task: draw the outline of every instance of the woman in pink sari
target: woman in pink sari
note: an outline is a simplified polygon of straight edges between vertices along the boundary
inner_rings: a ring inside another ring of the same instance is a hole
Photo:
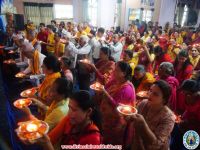
[[[172,111],[176,111],[176,106],[177,102],[176,97],[176,92],[179,85],[179,83],[177,79],[173,76],[174,74],[174,68],[172,63],[168,62],[165,62],[161,63],[159,67],[158,72],[159,78],[158,76],[157,80],[161,80],[160,79],[164,80],[170,85],[171,89],[171,94],[168,105],[171,109]]]
[[[134,87],[130,81],[129,80],[131,77],[132,70],[130,66],[126,63],[121,61],[116,64],[116,65],[112,78],[105,86],[105,88],[100,89],[103,91],[104,95],[100,104],[100,109],[102,114],[103,124],[103,142],[106,144],[113,144],[122,145],[123,143],[123,138],[125,133],[126,123],[123,119],[118,113],[116,108],[119,104],[134,105],[135,101],[135,91]]]

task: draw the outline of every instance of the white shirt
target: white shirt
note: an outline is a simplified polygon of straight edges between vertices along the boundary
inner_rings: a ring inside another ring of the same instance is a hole
[[[99,40],[103,41],[106,39],[103,37],[99,39],[98,37],[94,37],[96,38],[92,38],[90,41],[90,44],[93,50],[92,53],[92,57],[96,59],[100,58],[99,57],[100,52],[100,48],[103,46]]]
[[[33,61],[30,59],[28,59],[28,66],[23,72],[23,73],[27,74],[31,73],[31,66],[33,66]],[[43,61],[46,56],[42,54],[39,52],[39,69],[42,74],[42,67],[41,67],[43,63]]]
[[[80,54],[89,54],[91,50],[91,46],[87,43],[82,47],[77,48],[72,42],[69,42],[68,47],[67,45],[67,49],[68,49],[71,56],[74,56],[75,60],[74,59],[73,66],[75,67],[77,59],[77,55]]]
[[[114,59],[116,63],[117,62],[120,61],[121,51],[122,53],[123,46],[121,42],[119,42],[115,44],[114,43],[111,45],[110,46],[111,51],[111,55]]]

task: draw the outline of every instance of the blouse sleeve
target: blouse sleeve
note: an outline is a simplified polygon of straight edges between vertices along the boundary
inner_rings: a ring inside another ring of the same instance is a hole
[[[135,94],[135,90],[129,85],[127,86],[126,86],[123,88],[116,94],[111,98],[110,99],[117,104],[121,103],[124,104],[130,104],[128,105],[132,104],[130,105],[134,104],[135,98],[136,100],[135,96],[136,98]]]
[[[154,133],[157,138],[157,140],[152,144],[148,146],[148,149],[152,149],[156,150],[160,149],[167,143],[168,143],[170,135],[173,129],[175,121],[175,117],[171,114],[166,116],[161,120],[160,121],[160,122],[155,129]]]
[[[68,116],[67,116],[63,118],[60,123],[56,124],[58,125],[47,135],[50,137],[51,141],[52,144],[56,144],[57,142],[57,140],[58,142],[60,138],[63,134],[65,130],[65,126],[67,121],[69,121],[69,120]]]

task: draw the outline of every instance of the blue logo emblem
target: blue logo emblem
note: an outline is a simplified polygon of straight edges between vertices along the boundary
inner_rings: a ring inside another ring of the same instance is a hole
[[[193,150],[197,148],[199,144],[199,138],[200,140],[198,133],[192,130],[190,130],[186,132],[183,137],[183,143],[186,148],[190,150]]]

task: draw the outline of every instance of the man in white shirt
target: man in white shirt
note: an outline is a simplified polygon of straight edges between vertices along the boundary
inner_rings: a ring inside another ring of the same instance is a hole
[[[40,53],[41,51],[41,44],[40,43],[37,39],[37,34],[36,30],[29,30],[27,33],[27,38],[32,45],[33,45],[34,49],[39,51]]]
[[[74,56],[74,68],[78,59],[79,60],[80,60],[84,58],[88,58],[89,56],[90,50],[91,52],[91,47],[88,43],[89,39],[86,35],[82,35],[79,40],[79,45],[77,48],[72,42],[68,41],[67,44],[67,50],[70,52],[68,52],[73,58]]]
[[[113,42],[114,43],[110,44],[111,56],[114,58],[115,62],[121,61],[120,60],[120,56],[122,52],[123,46],[121,42],[119,40],[119,35],[118,34],[114,34],[113,37]]]
[[[25,74],[42,74],[42,67],[41,67],[43,63],[43,61],[46,56],[40,53],[39,51],[35,50],[31,43],[26,43],[23,45],[22,54],[23,55],[28,58],[28,67],[22,72]],[[37,66],[35,66],[35,63],[39,65]]]
[[[105,30],[104,28],[99,28],[97,32],[96,37],[95,37],[90,40],[90,44],[92,48],[92,57],[95,64],[99,59],[100,49],[102,46],[105,40],[105,39],[104,35],[103,37]]]
[[[74,55],[75,58],[74,63],[74,67],[77,63],[76,69],[77,71],[77,78],[79,86],[79,89],[84,90],[89,90],[90,82],[90,74],[85,65],[86,64],[78,63],[77,62],[77,60],[86,59],[84,58],[89,58],[89,54],[91,50],[91,46],[88,44],[88,40],[89,40],[87,36],[86,35],[82,35],[79,40],[79,45],[77,48],[72,42],[68,41],[68,44],[67,48],[72,55]]]

